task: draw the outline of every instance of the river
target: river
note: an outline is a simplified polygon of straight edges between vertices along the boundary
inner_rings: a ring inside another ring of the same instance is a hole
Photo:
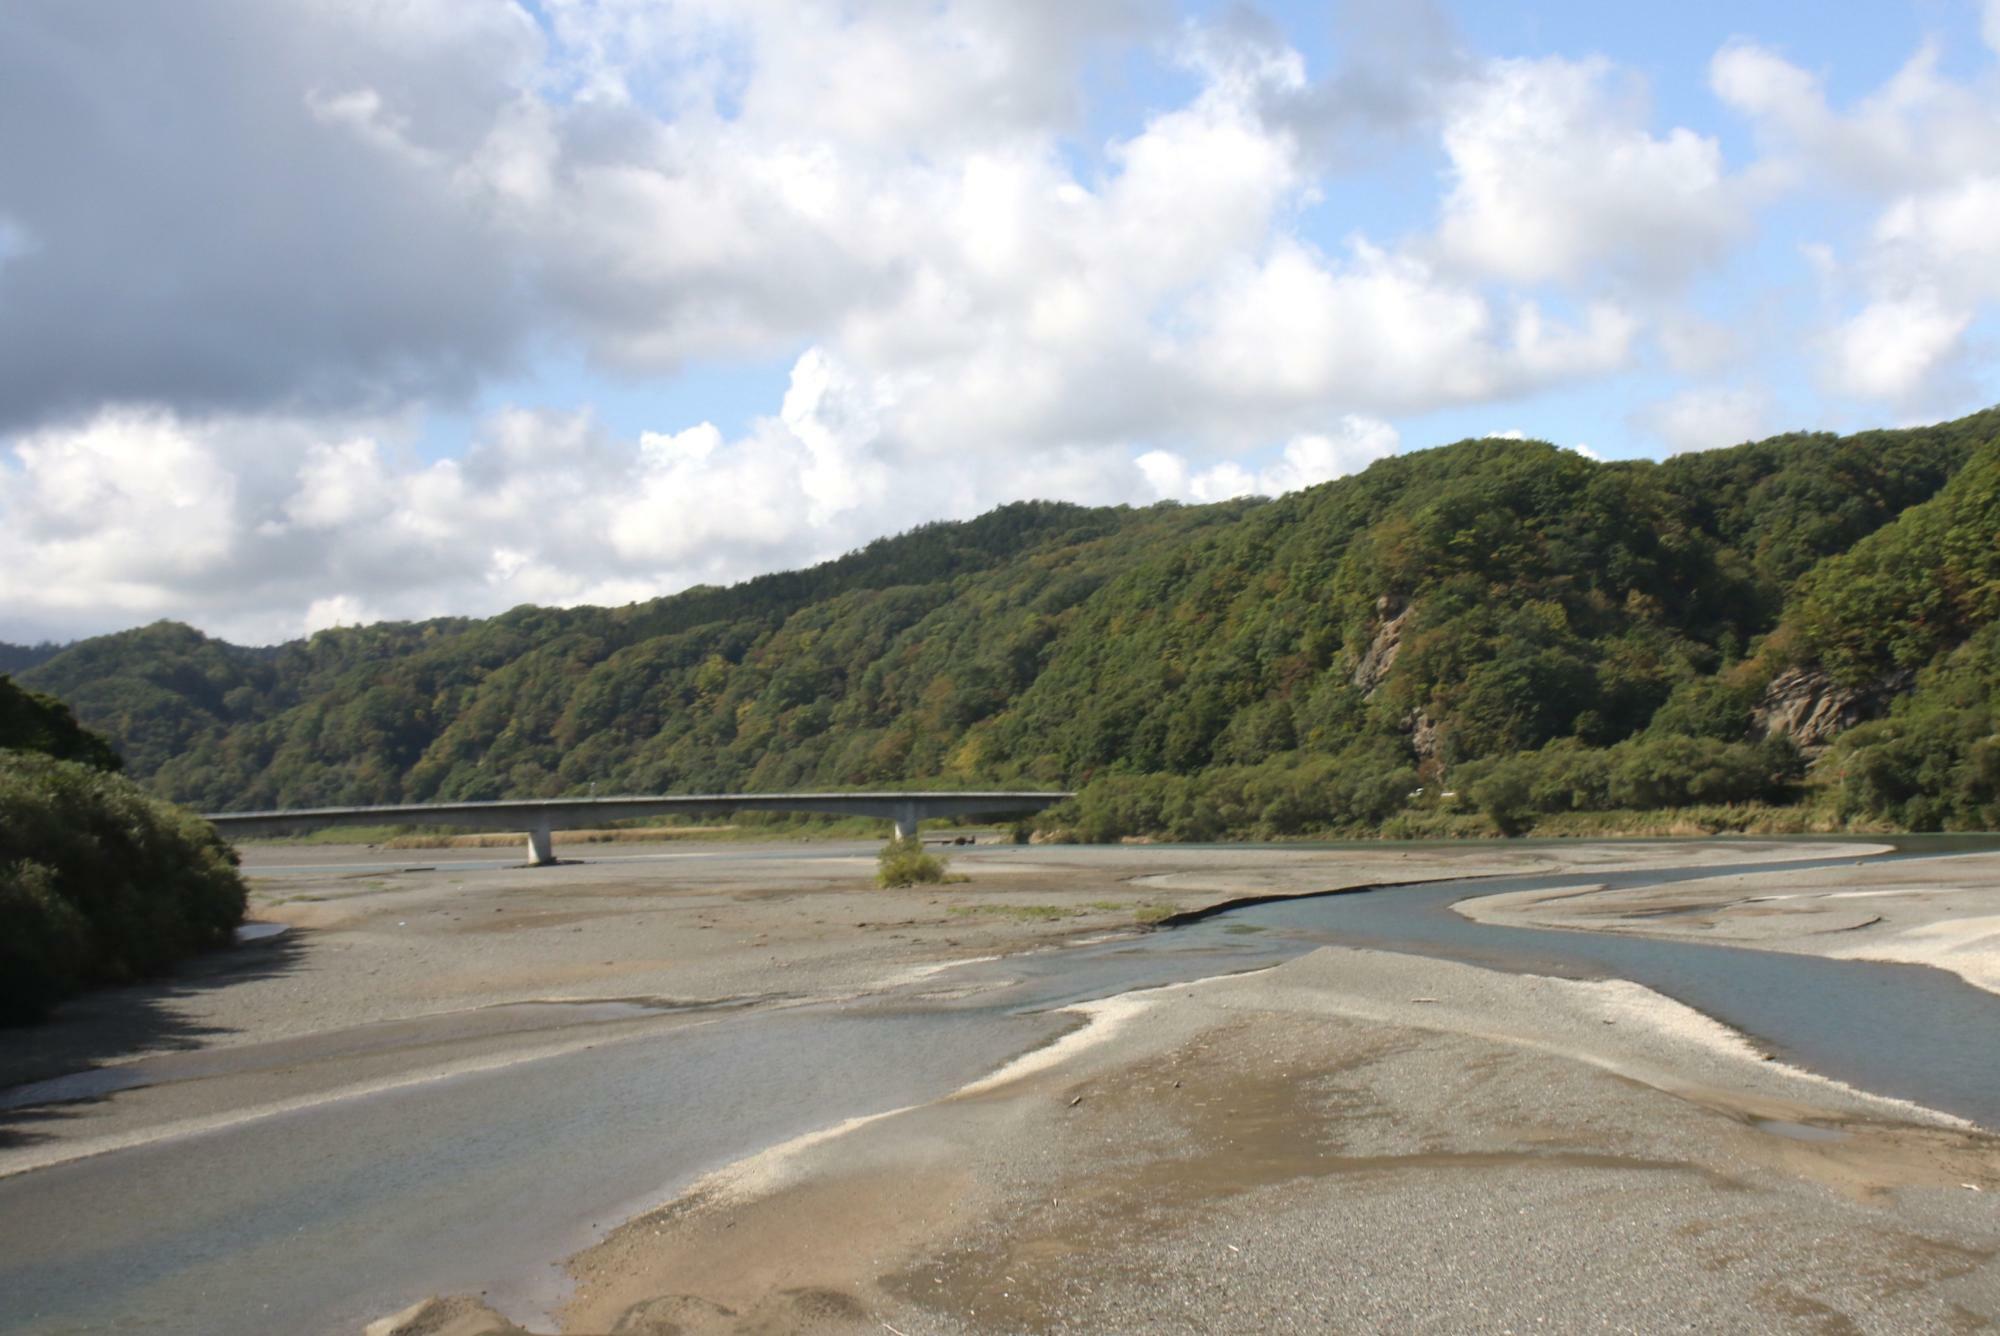
[[[964,994],[949,1000],[891,996],[838,1005],[684,1019],[673,1028],[517,1065],[353,1098],[0,1179],[0,1331],[43,1334],[112,1331],[244,1333],[344,1331],[426,1292],[482,1292],[517,1311],[541,1311],[557,1294],[556,1259],[719,1165],[811,1129],[941,1096],[1070,1027],[1055,1008],[1132,989],[1267,966],[1328,943],[1383,948],[1532,973],[1633,979],[1727,1022],[1799,1066],[2000,1128],[2000,999],[1933,968],[1825,959],[1684,941],[1480,925],[1449,908],[1471,895],[1588,884],[1632,885],[1855,862],[1835,845],[1825,860],[1449,882],[1249,904],[1168,931],[960,967],[948,977]],[[1893,859],[1957,851],[1912,843]]]

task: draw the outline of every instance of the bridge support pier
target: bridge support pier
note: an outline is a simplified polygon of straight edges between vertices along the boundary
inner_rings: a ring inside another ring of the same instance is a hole
[[[900,841],[917,838],[920,817],[918,806],[915,802],[900,802],[895,805],[893,818],[895,838]]]
[[[532,866],[546,866],[555,864],[557,860],[553,853],[551,827],[546,824],[528,829],[527,836],[528,864]]]

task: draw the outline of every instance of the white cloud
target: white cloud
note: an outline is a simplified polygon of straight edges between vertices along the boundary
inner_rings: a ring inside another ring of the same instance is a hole
[[[1388,423],[1350,415],[1340,423],[1337,434],[1304,434],[1290,439],[1270,465],[1255,471],[1232,459],[1198,469],[1181,455],[1163,449],[1143,453],[1133,462],[1157,498],[1206,503],[1247,495],[1273,496],[1310,487],[1357,471],[1398,451],[1399,435]]]
[[[820,561],[930,516],[967,517],[1003,500],[1043,495],[1098,503],[1127,500],[1144,489],[1127,448],[1117,445],[954,455],[913,452],[882,429],[877,407],[834,360],[815,348],[799,358],[782,411],[732,440],[709,424],[620,440],[587,414],[508,409],[486,420],[463,457],[424,462],[400,448],[401,424],[330,422],[321,427],[264,418],[180,418],[164,411],[115,411],[19,439],[0,463],[0,602],[21,634],[66,636],[99,629],[107,611],[122,624],[173,615],[258,644],[366,619],[494,612],[519,603],[631,602],[683,587]],[[1283,487],[1301,486],[1395,442],[1379,425],[1335,439],[1297,441],[1267,475]]]
[[[1991,299],[2000,294],[2000,172],[1962,178],[1930,191],[1899,196],[1884,210],[1874,230],[1875,265],[1902,274],[1919,274],[1937,281],[1965,297]]]
[[[1907,401],[1925,386],[1957,349],[1973,315],[1962,306],[1922,291],[1876,300],[1833,330],[1827,340],[1827,358],[1824,374],[1829,388],[1835,392],[1864,397]]]
[[[1611,306],[1593,308],[1581,329],[1549,322],[1533,303],[1519,303],[1509,320],[1500,319],[1477,288],[1450,281],[1421,260],[1357,242],[1345,264],[1333,264],[1296,243],[1279,245],[1260,265],[1238,267],[1196,306],[1205,335],[1195,346],[1188,370],[1222,396],[1270,404],[1336,401],[1365,411],[1389,413],[1506,397],[1537,387],[1616,368],[1627,358],[1634,328],[1631,319]]]
[[[1822,79],[1758,44],[1739,41],[1726,44],[1710,62],[1710,86],[1723,101],[1751,118],[1771,158],[1763,170],[1798,184],[1846,187],[1877,195],[1952,184],[1969,174],[1991,171],[1996,144],[2000,144],[2000,107],[1981,81],[1958,82],[1940,72],[1941,48],[1927,42],[1880,87],[1843,112],[1830,106]]]
[[[1450,99],[1443,140],[1451,161],[1453,185],[1444,203],[1439,240],[1447,256],[1479,272],[1525,283],[1581,278],[1600,266],[1645,286],[1672,284],[1717,260],[1747,225],[1742,186],[1727,175],[1716,139],[1678,127],[1658,137],[1648,130],[1644,99],[1613,87],[1618,72],[1601,57],[1577,61],[1552,58],[1492,61]]]
[[[1966,356],[1965,335],[1983,310],[2000,298],[2000,242],[1993,221],[2000,209],[2000,106],[1990,71],[1984,79],[1956,80],[1941,72],[1941,48],[1927,42],[1882,86],[1843,111],[1830,105],[1821,79],[1750,43],[1733,43],[1716,54],[1710,79],[1719,96],[1751,117],[1770,153],[1770,171],[1803,185],[1849,193],[1875,212],[1874,223],[1860,243],[1846,251],[1822,241],[1805,252],[1833,301],[1846,309],[1818,339],[1821,383],[1833,394],[1892,401],[1908,412],[1943,412],[1963,405],[1962,384],[1953,373]],[[1996,9],[1990,4],[1983,13],[1990,43]]]
[[[303,633],[310,636],[321,630],[338,627],[363,625],[382,620],[382,615],[369,608],[357,599],[347,594],[314,599],[307,607],[302,626]]]
[[[1513,419],[1521,397],[1617,374],[1654,346],[1697,386],[1746,377],[1745,350],[1807,346],[1843,394],[1930,403],[2000,285],[1991,216],[2000,205],[2000,132],[1990,85],[1948,78],[1927,52],[1853,107],[1832,108],[1819,78],[1747,43],[1717,53],[1710,82],[1756,125],[1763,160],[1737,170],[1711,134],[1656,122],[1640,87],[1606,59],[1485,60],[1468,54],[1429,6],[1356,6],[1337,21],[1341,66],[1316,72],[1276,25],[1245,9],[1180,26],[1153,0],[1024,5],[1011,0],[552,0],[262,6],[191,0],[166,10],[28,4],[0,13],[0,484],[0,634],[85,629],[170,614],[264,638],[339,620],[650,594],[812,560],[923,519],[969,515],[1016,496],[1195,499],[1305,487],[1396,449],[1393,417],[1473,404]],[[489,416],[456,458],[413,458],[421,413],[509,381],[550,350],[646,385],[697,361],[792,363],[788,392],[747,429],[680,420],[617,437],[575,401],[519,406]],[[1729,258],[1777,183],[1862,191],[1875,221],[1858,243],[1819,243],[1830,328],[1816,340],[1683,310],[1688,283]],[[1446,165],[1434,232],[1339,231],[1369,143],[1414,149],[1421,132]],[[1755,394],[1703,387],[1656,407],[1645,422],[1669,441],[1714,443],[1769,410]],[[1109,42],[1179,64],[1139,112],[1103,127],[1085,82]],[[49,72],[19,54],[50,45],[106,56]]]
[[[33,508],[24,525],[9,504],[6,531],[9,544],[35,543],[32,553],[17,554],[10,564],[19,576],[32,564],[40,577],[9,592],[27,600],[80,583],[104,588],[122,606],[149,589],[202,573],[229,557],[229,534],[213,522],[213,507],[230,503],[238,483],[233,471],[163,413],[111,411],[74,431],[39,431],[20,440],[12,448],[19,474],[7,489],[14,496],[32,499]]]
[[[1692,388],[1646,408],[1636,415],[1638,426],[1665,441],[1672,454],[1730,446],[1769,435],[1772,412],[1768,395],[1760,390],[1737,387]],[[1580,446],[1579,453],[1590,453]]]

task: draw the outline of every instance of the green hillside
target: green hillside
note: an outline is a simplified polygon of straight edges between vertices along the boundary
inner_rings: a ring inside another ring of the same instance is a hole
[[[577,790],[665,792],[921,783],[1090,785],[1084,804],[1060,818],[1102,836],[1155,827],[1185,834],[1367,828],[1454,791],[1514,829],[1548,812],[1809,798],[1842,820],[1994,825],[1983,799],[1926,799],[1990,762],[2000,493],[2000,409],[1932,427],[1844,436],[1796,435],[1666,461],[1598,463],[1538,441],[1476,440],[1388,459],[1357,475],[1274,500],[1135,509],[1020,503],[963,524],[932,524],[821,566],[615,609],[517,609],[499,617],[334,630],[270,650],[239,649],[170,622],[79,643],[21,675],[114,740],[135,776],[167,796],[212,808],[548,795]],[[1900,766],[1887,788],[1852,779],[1893,749],[1956,749],[1958,770]],[[1888,713],[1837,742],[1803,789],[1804,764],[1850,723]]]
[[[31,646],[0,642],[0,674],[15,674],[36,666],[54,657],[64,647],[52,642],[45,642]]]

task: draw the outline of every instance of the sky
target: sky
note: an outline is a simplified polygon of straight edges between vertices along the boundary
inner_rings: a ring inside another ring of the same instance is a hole
[[[1887,3],[1176,3],[1166,0],[15,0],[0,8],[0,640],[66,640],[172,617],[243,643],[270,644],[332,626],[549,604],[618,604],[830,558],[880,536],[1028,497],[1136,505],[1282,493],[1465,436],[1524,434],[1607,459],[1667,456],[1779,433],[1935,422],[2000,401],[2000,0]]]

